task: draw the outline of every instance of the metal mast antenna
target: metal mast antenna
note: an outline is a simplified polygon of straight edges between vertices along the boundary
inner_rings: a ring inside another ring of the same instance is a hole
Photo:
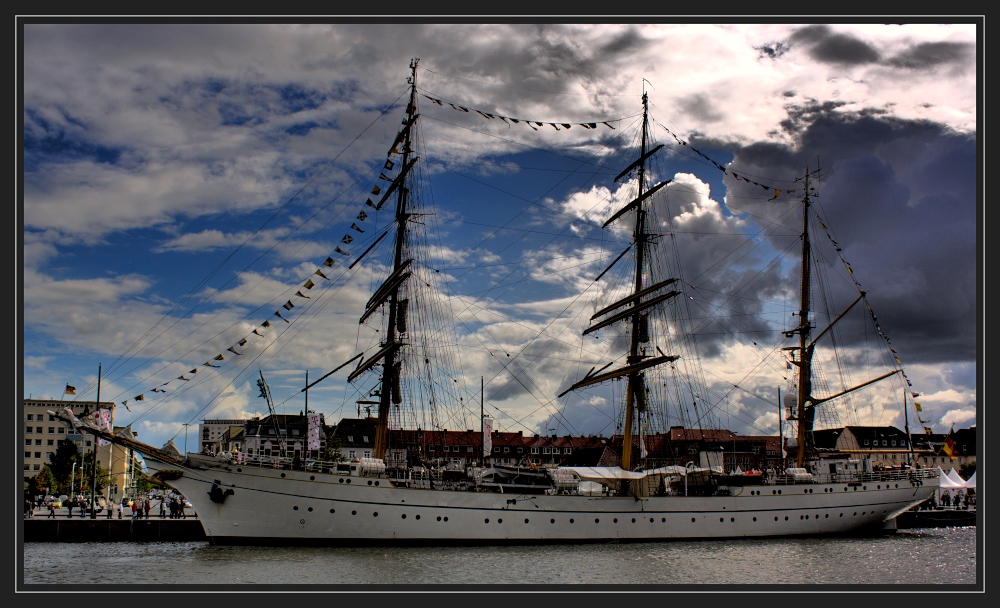
[[[383,370],[379,398],[378,418],[375,436],[374,457],[380,459],[384,458],[388,447],[388,417],[392,404],[400,404],[402,400],[400,380],[401,363],[396,360],[400,344],[397,336],[398,314],[405,314],[406,301],[399,298],[400,279],[392,289],[388,297],[389,305],[389,315],[384,348]],[[403,256],[409,215],[407,208],[409,189],[401,183],[397,189],[396,221],[397,225],[393,271],[392,277],[400,277],[404,263]],[[398,180],[403,180],[410,163],[412,132],[412,124],[415,118],[415,102],[418,57],[411,60],[410,95],[406,113],[410,116],[405,130],[402,145],[402,169]]]

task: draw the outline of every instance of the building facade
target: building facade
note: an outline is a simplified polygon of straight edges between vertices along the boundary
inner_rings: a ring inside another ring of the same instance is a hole
[[[199,425],[198,434],[199,439],[198,450],[201,453],[227,451],[221,448],[221,441],[227,433],[231,438],[233,433],[244,428],[248,421],[244,419],[203,419]]]

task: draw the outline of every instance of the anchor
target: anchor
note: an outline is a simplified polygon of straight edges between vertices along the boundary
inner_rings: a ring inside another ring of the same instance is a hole
[[[236,493],[230,487],[224,491],[219,487],[218,482],[214,482],[208,494],[211,500],[216,503],[220,504],[224,503],[227,497]]]

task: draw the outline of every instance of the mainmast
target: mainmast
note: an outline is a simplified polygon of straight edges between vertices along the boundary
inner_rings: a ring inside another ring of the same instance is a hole
[[[403,185],[406,174],[411,166],[410,157],[412,153],[412,126],[416,119],[415,104],[418,57],[411,60],[410,95],[406,111],[407,119],[402,135],[402,170],[397,178],[396,223],[397,224],[393,272],[382,288],[389,287],[387,295],[389,306],[388,325],[380,353],[383,359],[383,370],[379,395],[379,406],[373,457],[381,459],[385,457],[388,444],[388,417],[392,404],[401,404],[400,367],[398,353],[401,343],[397,334],[399,323],[406,314],[407,301],[399,298],[399,289],[409,272],[404,272],[404,266],[409,266],[410,261],[403,258],[408,219],[410,215],[407,211],[409,189]],[[369,310],[380,303],[369,303]]]
[[[625,376],[627,382],[624,418],[624,439],[621,468],[630,471],[634,465],[632,461],[633,432],[637,425],[637,416],[646,410],[646,393],[643,370],[680,358],[673,355],[652,356],[647,354],[645,344],[650,341],[647,314],[652,307],[677,295],[679,290],[656,295],[660,289],[674,283],[677,279],[667,279],[646,287],[643,281],[643,271],[649,240],[655,236],[646,232],[646,212],[642,204],[671,180],[665,180],[647,189],[645,163],[663,145],[648,150],[648,97],[644,91],[642,98],[643,112],[640,157],[615,178],[615,182],[635,169],[637,173],[637,197],[620,209],[605,222],[604,228],[630,211],[636,211],[632,245],[636,257],[634,287],[629,295],[596,312],[590,320],[611,313],[615,313],[583,330],[585,335],[619,321],[628,319],[631,326],[629,351],[625,366],[601,374],[607,366],[595,373],[593,369],[582,379],[561,393],[560,397],[573,390]]]
[[[796,363],[799,367],[797,410],[797,467],[803,468],[806,450],[811,448],[813,420],[815,415],[815,409],[812,404],[807,404],[811,394],[811,365],[813,349],[809,339],[811,330],[809,318],[811,304],[810,299],[810,274],[811,254],[808,227],[809,203],[808,168],[805,174],[802,219],[802,259],[800,291],[799,327],[795,330],[799,335],[799,359]],[[810,445],[806,445],[807,440]]]

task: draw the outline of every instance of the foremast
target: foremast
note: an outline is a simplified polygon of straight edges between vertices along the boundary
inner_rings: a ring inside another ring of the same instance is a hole
[[[809,401],[811,394],[811,370],[813,349],[810,342],[811,325],[809,319],[811,304],[811,254],[808,225],[809,209],[809,175],[807,170],[804,180],[804,188],[802,218],[802,250],[800,292],[799,325],[794,331],[799,334],[799,360],[792,362],[799,367],[798,380],[797,416],[797,467],[803,467],[806,451],[812,449],[812,436],[815,408]]]
[[[646,188],[646,162],[662,145],[648,151],[648,98],[645,91],[642,96],[643,112],[640,157],[620,174],[615,181],[636,169],[637,177],[637,196],[605,221],[604,228],[630,211],[635,211],[632,245],[635,255],[635,269],[634,288],[631,294],[600,310],[591,317],[591,321],[610,313],[615,313],[584,330],[583,336],[619,321],[630,322],[630,344],[625,366],[604,373],[591,371],[582,379],[561,393],[560,397],[573,390],[610,380],[624,377],[627,383],[626,388],[621,469],[632,470],[633,434],[637,426],[638,415],[646,410],[647,403],[644,370],[679,358],[678,356],[664,355],[653,357],[647,354],[645,344],[650,341],[647,315],[650,308],[679,294],[678,290],[656,295],[660,289],[674,283],[676,279],[661,281],[648,287],[644,285],[643,271],[650,241],[657,236],[647,232],[647,212],[642,205],[651,200],[651,196],[671,180],[667,180]]]
[[[402,149],[394,147],[402,156],[402,170],[391,187],[396,186],[396,233],[393,270],[389,277],[369,303],[363,321],[373,309],[388,301],[389,309],[387,330],[379,352],[370,361],[369,367],[382,360],[382,375],[378,391],[379,405],[373,455],[377,459],[384,459],[388,446],[388,426],[389,414],[392,404],[401,404],[401,364],[399,360],[399,350],[402,345],[400,326],[405,320],[407,301],[400,298],[401,286],[410,273],[408,269],[412,260],[404,258],[407,225],[410,215],[408,211],[409,190],[406,186],[406,176],[416,159],[411,160],[412,150],[412,127],[416,119],[416,86],[418,58],[411,59],[410,94],[406,111],[407,119],[402,134]],[[364,364],[352,376],[358,373]]]

